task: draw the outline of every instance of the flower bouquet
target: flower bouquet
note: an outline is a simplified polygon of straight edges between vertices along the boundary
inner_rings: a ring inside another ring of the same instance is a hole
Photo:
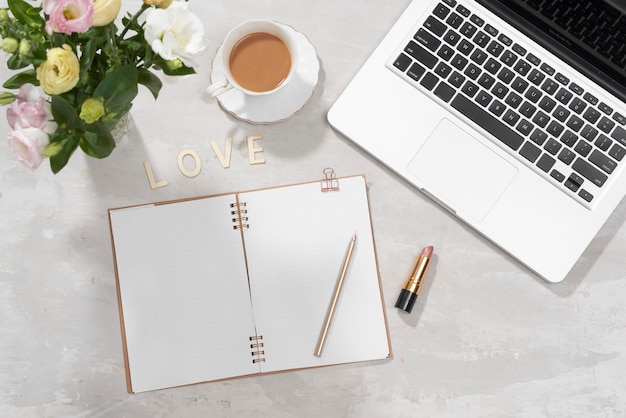
[[[143,0],[137,12],[123,17],[119,31],[116,22],[121,6],[121,0],[45,0],[38,7],[25,0],[7,0],[8,8],[0,9],[0,33],[2,49],[9,54],[7,65],[9,69],[19,71],[2,85],[7,89],[19,89],[17,93],[7,92],[0,94],[0,104],[8,105],[7,116],[11,131],[8,136],[9,147],[16,158],[32,169],[37,168],[45,158],[49,158],[52,172],[57,173],[67,164],[74,151],[79,147],[90,157],[106,158],[116,146],[114,135],[115,127],[126,117],[138,92],[138,84],[145,86],[156,99],[163,84],[153,70],[161,70],[164,74],[174,76],[194,73],[195,58],[202,52],[206,45],[203,26],[198,17],[189,10],[187,2],[182,0]]]

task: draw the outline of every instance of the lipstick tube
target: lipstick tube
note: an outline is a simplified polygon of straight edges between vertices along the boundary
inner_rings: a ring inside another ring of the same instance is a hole
[[[431,246],[425,248],[417,258],[410,274],[406,280],[394,306],[410,314],[417,298],[421,290],[422,283],[430,264],[430,258],[433,252],[433,247]]]

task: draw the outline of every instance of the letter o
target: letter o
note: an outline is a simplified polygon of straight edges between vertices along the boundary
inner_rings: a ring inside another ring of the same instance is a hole
[[[186,149],[181,151],[178,155],[177,161],[178,163],[178,167],[181,173],[185,176],[189,178],[193,178],[199,175],[202,166],[200,159],[198,155],[194,150],[190,149]],[[184,159],[187,155],[193,158],[195,164],[195,168],[191,171],[186,169],[183,163]]]

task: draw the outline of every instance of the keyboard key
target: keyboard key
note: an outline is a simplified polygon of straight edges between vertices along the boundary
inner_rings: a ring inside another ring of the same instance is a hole
[[[497,57],[503,52],[504,48],[504,46],[498,42],[494,40],[493,39],[487,48],[486,47],[487,52],[488,52],[495,57]]]
[[[569,119],[566,124],[572,131],[577,132],[582,128],[584,124],[583,120],[576,116],[577,115],[572,115]]]
[[[485,70],[489,72],[490,73],[495,75],[501,66],[501,64],[494,59],[493,58],[489,58],[485,64],[484,66]]]
[[[406,52],[429,69],[432,69],[438,61],[438,59],[424,48],[411,40],[405,49],[405,53]]]
[[[536,107],[530,103],[526,101],[520,106],[519,111],[522,115],[528,118],[531,118],[535,112],[536,111]]]
[[[421,76],[425,73],[426,69],[417,63],[414,63],[411,67],[407,73],[407,75],[416,81],[418,81]]]
[[[537,146],[530,142],[525,142],[520,149],[519,153],[530,162],[534,163],[541,154],[541,149],[537,147]]]
[[[537,103],[542,96],[542,92],[533,86],[531,86],[526,92],[524,96],[525,97],[530,101],[533,103]]]
[[[617,126],[611,135],[611,137],[618,141],[619,142],[623,145],[626,146],[626,131],[624,128]]]
[[[612,120],[605,116],[604,115],[600,121],[599,121],[597,125],[599,129],[608,134],[615,125],[615,121],[614,123]]]
[[[510,67],[511,66],[515,63],[517,59],[517,55],[512,52],[508,50],[507,49],[500,57],[500,61],[506,65]]]
[[[529,85],[529,83],[525,80],[520,77],[516,77],[512,83],[511,86],[513,89],[519,93],[523,93]]]
[[[434,91],[433,91],[435,95],[444,101],[447,102],[453,97],[456,92],[456,90],[452,87],[446,83],[442,81],[435,89]]]
[[[617,112],[615,112],[612,117],[613,119],[621,125],[626,125],[626,116],[624,116],[621,114]]]
[[[524,141],[523,137],[507,126],[499,120],[463,96],[458,94],[451,102],[452,107],[473,121],[513,150],[517,150]]]
[[[609,152],[609,155],[615,159],[615,160],[620,161],[623,159],[626,154],[626,149],[617,144],[614,144],[611,148]]]
[[[576,145],[574,148],[574,152],[575,151],[582,156],[585,157],[590,153],[592,149],[592,145],[586,141],[582,140],[580,140]]]
[[[498,74],[497,78],[503,81],[504,83],[509,84],[515,77],[515,73],[509,69],[505,67],[501,69],[501,70]]]
[[[455,53],[454,49],[453,49],[446,44],[443,44],[437,53],[437,57],[438,56],[447,62]]]
[[[422,28],[420,28],[414,36],[414,39],[419,43],[424,46],[431,51],[435,52],[441,44],[441,41],[429,32]]]
[[[593,124],[594,123],[599,119],[601,114],[596,110],[593,108],[588,108],[583,115],[583,118]]]
[[[455,7],[457,3],[456,0],[441,0],[443,1],[451,7]]]
[[[491,87],[495,82],[495,78],[486,73],[484,73],[479,77],[478,82],[478,84],[482,86],[482,87],[486,89],[490,89]]]
[[[459,14],[452,12],[446,20],[447,24],[455,29],[459,28],[459,27],[463,21],[463,19]]]
[[[540,129],[536,128],[533,132],[530,137],[531,140],[540,146],[544,144],[548,137],[548,135]]]
[[[568,130],[567,129],[560,138],[561,142],[570,147],[573,147],[575,143],[576,143],[578,139],[577,135],[572,132]]]
[[[563,131],[564,127],[555,121],[551,121],[546,129],[547,133],[553,135],[553,136],[558,138]]]
[[[608,105],[602,102],[601,102],[598,107],[601,111],[608,115],[612,114],[613,113],[613,109]]]
[[[558,152],[562,147],[562,145],[554,139],[553,138],[549,138],[545,144],[543,148],[549,153],[552,155],[556,155]]]
[[[504,111],[507,108],[504,104],[497,100],[494,100],[492,104],[489,107],[489,111],[495,115],[496,116],[501,116]]]
[[[584,189],[581,189],[578,194],[582,199],[588,202],[590,202],[592,201],[594,196],[590,193]]]
[[[455,46],[461,39],[461,37],[462,36],[450,29],[444,36],[443,39],[444,41],[453,46]]]
[[[543,128],[545,127],[550,120],[550,117],[541,111],[539,111],[533,118],[533,122],[539,126]]]
[[[601,169],[608,174],[611,174],[617,166],[617,162],[608,157],[604,154],[598,150],[594,150],[589,157],[589,161],[590,161]]]
[[[452,59],[451,64],[454,67],[460,71],[462,71],[465,67],[469,61],[466,58],[459,54],[456,54],[454,58]]]
[[[522,103],[523,99],[519,95],[514,92],[511,92],[507,97],[505,101],[508,105],[515,109]]]
[[[421,79],[420,84],[428,90],[432,90],[438,82],[440,80],[436,76],[429,72]]]
[[[550,176],[554,178],[556,180],[561,183],[565,178],[565,176],[557,170],[556,169],[551,171]]]
[[[473,64],[469,64],[466,69],[465,68],[464,74],[473,80],[477,79],[481,72],[480,68]]]
[[[541,60],[537,57],[531,53],[529,53],[526,57],[530,63],[536,66],[538,66],[541,64]]]
[[[554,75],[555,71],[555,69],[546,63],[542,63],[544,64],[541,64],[540,69],[547,74],[551,76]]]
[[[586,139],[590,141],[593,141],[596,137],[598,133],[598,130],[593,127],[589,125],[585,125],[581,132],[581,136]]]
[[[404,72],[411,64],[413,62],[411,58],[406,55],[401,53],[396,60],[395,60],[393,65],[401,71]]]
[[[476,26],[481,27],[484,25],[485,21],[477,15],[473,14],[470,18],[470,21],[474,23]]]
[[[539,107],[545,111],[547,112],[551,112],[554,108],[556,104],[556,101],[547,96],[544,96],[539,103]]]
[[[533,69],[527,77],[529,81],[538,86],[539,86],[545,77],[545,74],[536,69]]]
[[[593,165],[582,158],[578,157],[571,167],[585,178],[590,181],[598,187],[601,187],[605,183],[608,178],[607,175],[603,174],[600,170],[594,167]]]
[[[569,89],[578,95],[582,95],[584,93],[584,89],[575,83],[571,83],[569,86]]]
[[[492,25],[487,24],[484,29],[490,35],[494,37],[498,35],[498,30],[491,26]]]
[[[484,48],[488,45],[492,38],[482,31],[478,31],[475,36],[473,40],[479,47]]]
[[[474,62],[479,65],[482,65],[488,57],[488,55],[483,51],[479,49],[475,49],[470,56],[470,59]]]
[[[570,101],[573,96],[573,94],[564,88],[561,88],[557,93],[555,96],[556,100],[560,101],[561,103],[566,104]]]
[[[543,171],[547,173],[554,165],[556,161],[556,160],[549,155],[544,153],[538,160],[536,165]]]
[[[555,79],[559,82],[564,85],[566,85],[569,83],[569,79],[567,77],[560,73],[558,73],[555,75]]]
[[[562,122],[564,122],[570,114],[570,112],[565,108],[563,106],[559,105],[555,110],[552,115],[558,120]]]
[[[549,94],[553,94],[557,91],[559,86],[558,85],[554,80],[547,78],[544,82],[541,87],[542,90]]]
[[[497,82],[491,91],[495,96],[501,99],[505,99],[504,98],[507,94],[509,90],[506,86],[499,82]]]
[[[510,109],[508,110],[507,110],[503,117],[504,122],[505,122],[511,126],[514,126],[520,118],[519,114]]]
[[[456,49],[464,55],[467,57],[474,48],[474,45],[469,41],[465,39],[464,39],[458,44]]]
[[[601,134],[595,142],[594,145],[603,151],[608,151],[610,147],[613,143],[613,141],[605,135]]]
[[[574,173],[572,173],[568,179],[564,183],[566,187],[575,192],[581,187],[584,181],[582,178]]]
[[[485,91],[481,90],[476,97],[476,102],[482,106],[485,107],[490,103],[493,97]]]
[[[448,14],[450,12],[450,8],[441,3],[437,5],[433,11],[433,14],[443,20]]]
[[[586,107],[587,106],[585,102],[580,99],[581,98],[575,97],[572,101],[569,106],[569,108],[578,114],[581,114],[582,112]]]
[[[523,119],[522,119],[517,126],[516,129],[519,132],[523,135],[526,136],[530,135],[530,134],[534,128],[533,124],[528,121],[529,120]]]
[[[470,81],[467,81],[464,85],[462,89],[462,92],[471,98],[478,92],[479,88],[478,86]]]
[[[432,16],[429,16],[426,20],[424,24],[424,27],[428,29],[434,34],[440,37],[444,34],[447,28],[445,24],[441,22],[437,19]]]
[[[465,81],[465,77],[458,72],[454,71],[449,78],[448,81],[453,87],[459,88],[462,86]]]
[[[563,148],[559,154],[558,159],[564,163],[564,164],[569,165],[573,162],[576,156],[576,155],[573,151],[568,148]]]
[[[527,51],[525,48],[520,45],[516,43],[514,43],[512,48],[514,52],[515,52],[521,56],[522,56],[526,55]]]
[[[532,68],[529,63],[524,60],[519,60],[514,66],[514,70],[520,74],[520,75],[525,76],[530,70]]]
[[[477,30],[476,26],[469,22],[465,22],[461,27],[459,31],[460,33],[468,38],[470,38],[475,34]]]
[[[507,46],[511,46],[512,44],[512,40],[507,36],[503,34],[501,34],[498,36],[498,40],[502,43]]]
[[[586,101],[593,105],[595,105],[597,104],[599,100],[594,96],[589,93],[585,93],[583,97]]]
[[[457,12],[465,17],[471,16],[469,15],[471,14],[470,10],[463,6],[462,5],[458,5],[456,9]]]
[[[436,74],[442,78],[447,78],[449,74],[450,74],[452,70],[450,66],[445,63],[441,62],[435,67],[434,72]]]

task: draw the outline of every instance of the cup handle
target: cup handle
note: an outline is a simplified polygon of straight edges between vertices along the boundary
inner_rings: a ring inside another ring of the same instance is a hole
[[[234,86],[225,79],[223,79],[211,84],[206,90],[206,91],[211,97],[215,97],[229,90]]]

